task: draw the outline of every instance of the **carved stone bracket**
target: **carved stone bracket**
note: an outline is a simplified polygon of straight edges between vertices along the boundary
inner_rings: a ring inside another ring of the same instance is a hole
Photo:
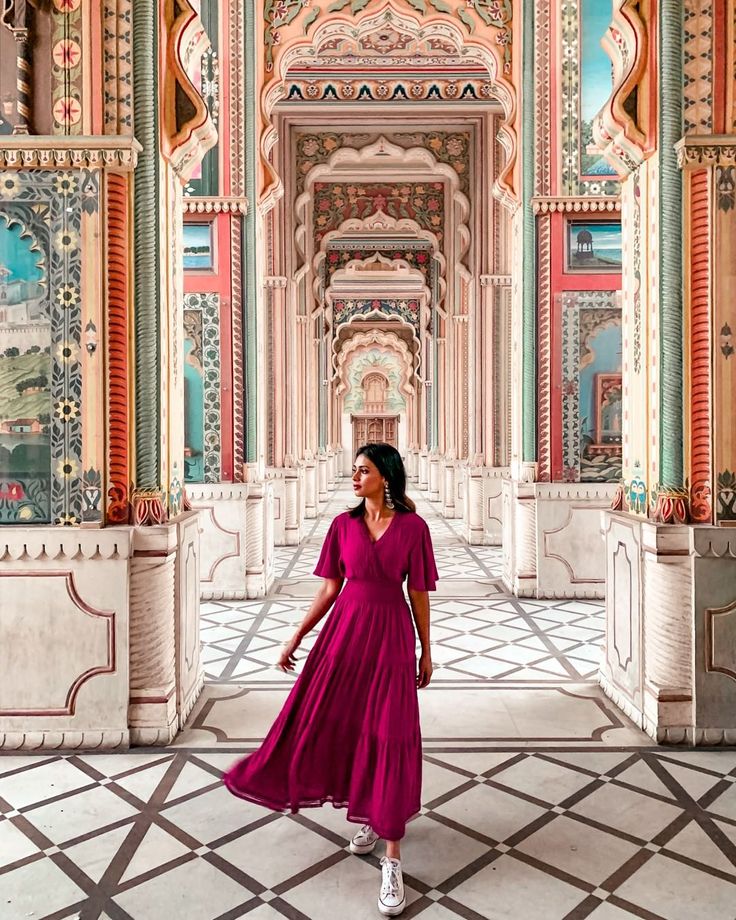
[[[707,167],[712,166],[736,166],[736,135],[690,135],[681,139],[675,146],[678,164],[682,169]]]
[[[74,168],[105,168],[128,172],[134,170],[137,164],[138,154],[143,147],[132,137],[96,136],[56,137],[48,136],[13,136],[4,138],[0,150],[0,168],[38,168],[45,169]]]

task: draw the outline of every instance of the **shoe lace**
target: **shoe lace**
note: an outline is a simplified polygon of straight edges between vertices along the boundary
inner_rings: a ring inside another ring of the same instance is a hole
[[[361,827],[359,832],[359,836],[371,836],[373,832],[371,826],[366,824]]]
[[[400,867],[399,863],[384,856],[383,865],[383,874],[382,895],[391,896],[398,896],[400,888]]]

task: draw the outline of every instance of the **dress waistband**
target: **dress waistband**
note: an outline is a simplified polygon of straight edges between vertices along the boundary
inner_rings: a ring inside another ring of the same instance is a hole
[[[391,599],[404,599],[403,583],[394,581],[381,581],[365,579],[358,579],[352,578],[346,580],[344,591],[352,592],[360,590],[365,596],[372,597],[385,597]]]

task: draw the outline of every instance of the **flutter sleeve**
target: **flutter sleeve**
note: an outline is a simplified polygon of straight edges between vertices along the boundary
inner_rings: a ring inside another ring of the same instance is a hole
[[[436,582],[438,576],[429,529],[426,523],[422,520],[418,535],[410,552],[407,584],[409,589],[419,591],[432,591],[436,589]]]
[[[319,559],[313,574],[324,578],[335,579],[344,577],[344,572],[340,556],[340,526],[336,517],[330,526],[324,541]]]

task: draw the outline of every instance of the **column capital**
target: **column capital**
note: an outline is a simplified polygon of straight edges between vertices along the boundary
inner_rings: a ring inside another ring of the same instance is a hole
[[[682,169],[694,169],[715,166],[736,166],[736,135],[687,135],[675,144],[678,166]]]

